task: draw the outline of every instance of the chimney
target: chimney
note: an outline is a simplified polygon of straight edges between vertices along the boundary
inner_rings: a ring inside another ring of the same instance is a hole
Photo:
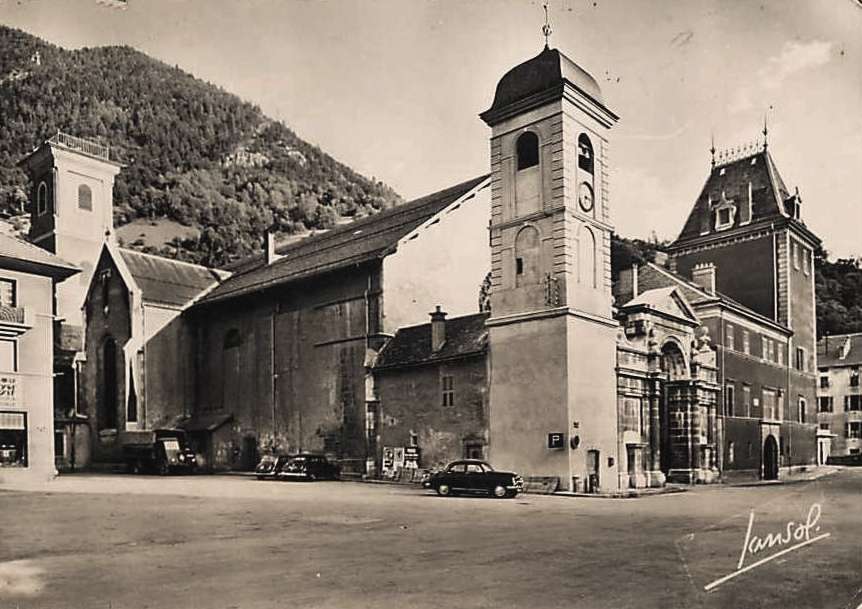
[[[446,341],[446,323],[445,318],[447,313],[442,311],[440,305],[437,305],[435,311],[430,313],[431,319],[431,346],[432,352],[436,352],[440,350]]]
[[[265,233],[264,246],[265,250],[266,264],[269,265],[282,257],[276,253],[276,247],[274,231],[272,229],[268,229]]]
[[[624,305],[638,295],[638,267],[636,263],[629,268],[621,270],[617,280],[613,286],[613,294],[618,305]]]
[[[716,268],[713,262],[703,263],[695,265],[692,271],[692,281],[700,287],[710,294],[714,295],[716,291]]]

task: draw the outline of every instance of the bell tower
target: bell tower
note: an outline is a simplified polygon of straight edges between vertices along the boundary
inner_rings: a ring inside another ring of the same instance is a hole
[[[81,309],[92,274],[106,236],[113,228],[113,207],[112,203],[114,179],[123,165],[110,160],[107,146],[59,132],[18,163],[28,174],[31,183],[30,206],[31,226],[29,238],[34,243],[83,269],[77,279],[57,285],[57,315],[64,319],[67,325],[82,326]]]
[[[556,49],[546,46],[539,55],[511,69],[498,83],[492,107],[479,116],[491,127],[492,206],[491,231],[492,265],[491,317],[488,321],[491,356],[490,412],[490,452],[494,465],[529,475],[560,477],[562,489],[593,490],[617,487],[615,340],[618,326],[611,312],[610,218],[607,162],[609,131],[619,118],[605,106],[598,83],[583,69]]]

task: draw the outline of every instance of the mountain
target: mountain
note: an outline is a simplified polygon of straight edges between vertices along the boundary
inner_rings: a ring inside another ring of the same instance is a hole
[[[128,231],[118,230],[131,246],[210,265],[224,265],[259,248],[264,231],[270,226],[283,235],[327,228],[340,221],[373,213],[402,201],[398,195],[382,182],[364,177],[302,139],[282,123],[267,118],[258,108],[215,86],[128,47],[106,47],[65,50],[23,32],[0,25],[0,214],[18,214],[27,200],[27,179],[14,164],[57,130],[109,144],[112,158],[127,165],[117,178],[114,193],[116,226],[136,222]],[[161,238],[150,244],[147,231],[137,232],[140,224],[166,226]]]

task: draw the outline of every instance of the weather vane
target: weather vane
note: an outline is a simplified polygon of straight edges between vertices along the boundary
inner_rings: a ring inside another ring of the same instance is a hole
[[[549,39],[553,31],[549,21],[548,3],[547,1],[543,3],[543,7],[545,16],[545,22],[542,28],[542,32],[544,36],[545,40],[545,49],[549,48]]]

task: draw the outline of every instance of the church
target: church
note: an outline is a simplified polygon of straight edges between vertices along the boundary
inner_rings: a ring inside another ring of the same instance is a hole
[[[546,46],[538,55],[511,69],[499,81],[490,107],[479,115],[490,129],[490,173],[374,215],[286,245],[266,235],[262,254],[224,269],[212,269],[128,250],[115,243],[111,222],[113,177],[122,168],[83,140],[54,138],[23,161],[33,182],[33,241],[54,253],[72,252],[84,273],[75,291],[57,301],[70,327],[80,320],[80,330],[55,354],[57,372],[71,378],[56,414],[77,448],[77,465],[119,462],[123,444],[143,430],[176,426],[187,430],[202,463],[212,469],[251,469],[262,453],[315,451],[337,459],[346,475],[373,477],[432,467],[459,457],[479,457],[532,478],[553,479],[557,488],[580,492],[612,492],[675,483],[708,483],[731,477],[771,478],[817,464],[813,252],[819,242],[801,220],[801,196],[786,189],[764,141],[761,147],[713,159],[706,181],[666,258],[624,271],[614,283],[611,274],[612,203],[608,162],[617,116],[607,105],[596,79],[560,51]]]

